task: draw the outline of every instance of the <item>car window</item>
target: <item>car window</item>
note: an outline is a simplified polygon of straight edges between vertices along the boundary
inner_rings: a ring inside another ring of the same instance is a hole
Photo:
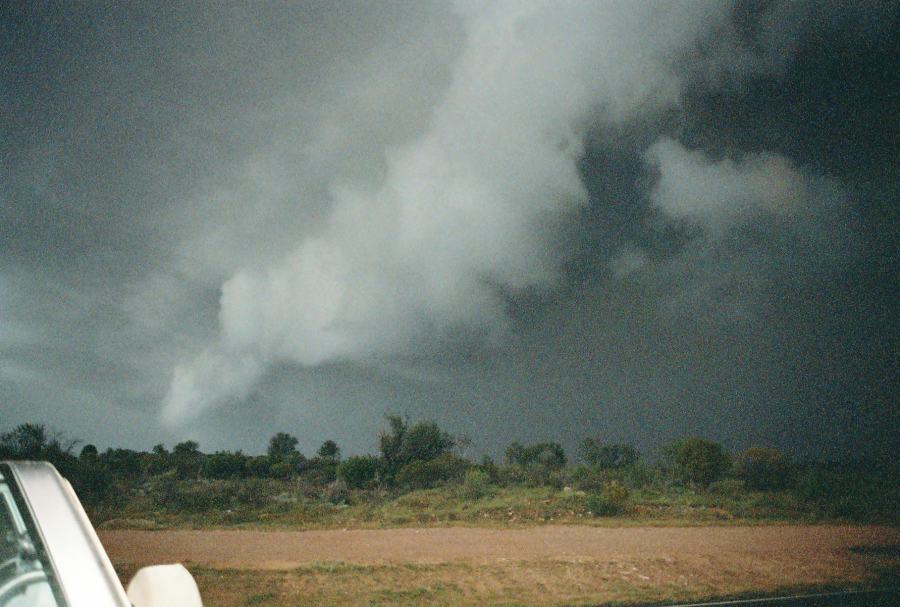
[[[65,603],[54,589],[56,583],[52,566],[47,558],[26,508],[21,505],[21,500],[17,499],[17,491],[12,479],[0,472],[0,607],[64,607]]]

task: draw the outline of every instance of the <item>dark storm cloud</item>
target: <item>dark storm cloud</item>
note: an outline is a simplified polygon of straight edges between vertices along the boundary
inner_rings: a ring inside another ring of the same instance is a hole
[[[431,416],[495,453],[512,439],[575,439],[589,430],[650,449],[681,433],[703,433],[736,446],[768,441],[808,454],[895,446],[896,344],[896,155],[888,128],[896,111],[896,9],[889,4],[771,3],[671,5],[666,15],[628,3],[560,6],[532,17],[523,5],[358,5],[155,7],[5,8],[2,89],[3,180],[0,189],[0,390],[5,424],[41,419],[92,441],[141,445],[193,435],[207,447],[259,449],[268,434],[288,428],[309,444],[333,436],[350,452],[370,449],[383,410]],[[166,397],[171,418],[195,417],[177,428],[161,426],[158,404]],[[183,380],[169,389],[176,365]],[[416,218],[400,228],[396,217]]]

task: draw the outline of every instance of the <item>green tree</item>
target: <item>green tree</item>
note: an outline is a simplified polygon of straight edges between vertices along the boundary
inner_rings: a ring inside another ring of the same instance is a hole
[[[351,456],[339,464],[337,470],[337,476],[345,482],[350,489],[359,489],[368,488],[376,484],[383,472],[384,460],[374,456],[367,455],[363,456]]]
[[[18,426],[10,432],[0,435],[0,456],[6,459],[45,459],[44,455],[51,449],[51,441],[44,424],[25,423]]]
[[[408,421],[398,415],[388,414],[385,417],[389,424],[389,429],[381,431],[379,435],[379,447],[383,458],[388,466],[397,467],[401,466],[404,462],[402,453],[403,449],[403,442],[408,426]]]
[[[256,456],[252,457],[249,457],[247,463],[247,471],[250,476],[256,478],[265,478],[271,476],[271,460],[266,456]]]
[[[104,467],[114,476],[122,478],[135,478],[140,476],[143,471],[142,459],[139,453],[130,449],[118,448],[108,448],[99,458]]]
[[[172,469],[173,465],[170,459],[170,454],[163,444],[157,444],[152,448],[150,453],[144,454],[143,458],[144,462],[144,474],[147,476],[155,476],[166,472]]]
[[[735,465],[735,474],[737,478],[743,480],[747,488],[759,490],[778,489],[784,489],[792,485],[794,475],[793,466],[787,457],[777,449],[769,448],[752,447],[739,455]]]
[[[299,441],[296,437],[284,432],[277,432],[270,440],[267,452],[270,459],[274,461],[289,460],[294,454],[298,453],[297,446]]]
[[[208,455],[204,460],[201,472],[203,477],[218,479],[243,478],[247,476],[247,457],[240,451],[233,452],[221,451]]]
[[[386,463],[395,471],[415,461],[428,461],[436,458],[448,452],[453,448],[455,441],[453,437],[439,428],[436,423],[429,421],[418,422],[412,425],[399,416],[387,414],[386,418],[390,425],[390,430],[381,432],[379,443],[382,455]]]
[[[668,462],[672,474],[680,481],[705,487],[720,479],[728,473],[731,464],[729,455],[719,443],[696,437],[677,439],[665,447],[663,453]]]
[[[579,447],[579,453],[584,461],[594,467],[602,469],[621,469],[634,465],[639,459],[639,452],[631,444],[603,444],[599,440],[588,437],[583,440]]]
[[[396,484],[412,489],[420,489],[433,487],[441,483],[457,480],[462,480],[467,469],[471,466],[469,462],[451,453],[445,453],[439,456],[425,460],[419,459],[414,460],[402,467],[396,475]]]
[[[325,440],[317,452],[318,457],[325,461],[336,462],[340,459],[340,449],[333,440]]]
[[[40,460],[47,461],[53,464],[63,476],[69,477],[77,463],[77,459],[72,452],[78,440],[64,440],[58,432],[51,435],[44,424],[25,423],[18,426],[11,431],[0,435],[0,459]]]
[[[199,474],[203,459],[203,455],[199,450],[199,444],[195,441],[189,440],[176,444],[173,448],[171,456],[171,460],[179,478],[185,479],[192,478],[196,478]]]
[[[433,422],[419,422],[408,428],[403,441],[403,458],[408,463],[414,461],[427,461],[432,460],[450,451],[455,444],[453,437],[443,431]]]
[[[547,442],[524,446],[517,442],[512,442],[505,451],[506,460],[510,464],[526,467],[538,465],[548,469],[560,469],[565,466],[567,459],[561,444],[554,442]]]

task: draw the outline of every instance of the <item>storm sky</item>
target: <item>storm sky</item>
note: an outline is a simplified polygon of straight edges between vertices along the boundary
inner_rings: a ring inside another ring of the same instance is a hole
[[[5,4],[0,14],[0,431],[33,420],[95,445],[139,448],[193,438],[206,450],[262,451],[272,433],[290,431],[308,454],[330,437],[348,454],[372,451],[386,411],[429,419],[473,441],[468,455],[499,454],[510,441],[558,440],[571,450],[584,435],[633,444],[649,455],[676,436],[703,435],[736,450],[753,445],[778,446],[801,458],[898,452],[898,303],[898,16],[897,3],[767,2],[458,2]]]

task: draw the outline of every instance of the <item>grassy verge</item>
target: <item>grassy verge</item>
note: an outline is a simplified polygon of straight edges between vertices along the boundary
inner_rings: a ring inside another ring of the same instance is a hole
[[[853,588],[879,587],[887,576],[897,574],[895,561],[891,572],[869,567],[865,561],[796,565],[786,561],[748,560],[744,563],[729,563],[724,567],[705,568],[703,563],[687,563],[661,559],[617,559],[612,560],[580,559],[505,560],[487,563],[455,562],[451,563],[358,565],[343,563],[316,563],[288,571],[262,571],[189,567],[197,580],[207,607],[257,607],[331,605],[338,607],[455,605],[462,607],[488,605],[516,605],[541,607],[569,605],[628,605],[670,601],[692,601]],[[131,571],[120,572],[125,580]]]
[[[229,497],[233,490],[228,481],[212,482],[196,481],[181,488],[188,496],[192,491],[205,497],[195,502],[182,498],[177,505],[163,503],[151,493],[136,495],[114,510],[92,512],[93,521],[101,528],[165,529],[170,528],[281,528],[301,529],[378,528],[458,525],[496,527],[532,526],[536,524],[635,525],[708,525],[815,522],[821,520],[788,492],[743,492],[725,495],[679,488],[633,491],[623,510],[614,516],[596,517],[589,509],[589,497],[584,492],[544,487],[497,487],[477,498],[462,496],[456,486],[413,491],[399,495],[381,491],[352,491],[342,503],[335,503],[291,481],[269,481],[258,485],[249,503]]]

